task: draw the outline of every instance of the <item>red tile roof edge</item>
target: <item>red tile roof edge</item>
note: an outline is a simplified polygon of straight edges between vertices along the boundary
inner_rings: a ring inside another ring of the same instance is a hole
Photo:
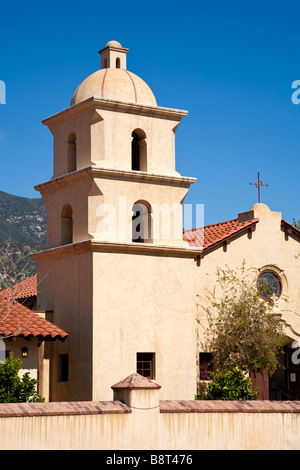
[[[198,228],[189,230],[185,230],[183,233],[183,238],[192,246],[202,246],[204,252],[223,243],[227,240],[231,240],[235,236],[240,234],[246,231],[257,224],[260,220],[257,218],[242,222],[238,222],[238,218],[226,221],[208,225],[203,227]],[[215,236],[215,240],[211,242],[206,244],[205,239],[209,238],[205,233],[205,231],[208,235],[212,231],[219,229],[219,234]],[[194,239],[189,239],[184,235],[188,233],[194,233]],[[197,240],[197,235],[199,235],[200,240],[198,245]]]
[[[45,340],[55,340],[57,339],[63,341],[70,335],[57,326],[50,322],[34,311],[29,309],[17,301],[10,301],[5,297],[0,294],[0,336],[7,337],[11,336],[29,338],[34,337]]]
[[[300,237],[300,230],[297,228],[292,224],[284,220],[283,221],[282,219],[281,224],[284,226],[289,230],[290,230],[296,235]]]
[[[27,278],[1,291],[1,294],[4,294],[14,299],[23,299],[37,296],[37,274],[34,274],[34,275]]]

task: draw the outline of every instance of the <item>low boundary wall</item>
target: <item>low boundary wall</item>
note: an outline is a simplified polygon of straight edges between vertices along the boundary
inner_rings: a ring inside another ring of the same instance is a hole
[[[0,450],[176,450],[300,450],[300,402],[246,401],[196,401],[175,400],[153,401],[153,390],[139,389],[127,394],[127,404],[119,400],[90,402],[0,404]]]

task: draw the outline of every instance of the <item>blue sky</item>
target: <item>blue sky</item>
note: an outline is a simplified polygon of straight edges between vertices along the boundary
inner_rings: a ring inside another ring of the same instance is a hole
[[[204,204],[204,223],[208,224],[235,218],[239,212],[248,211],[257,200],[257,189],[249,184],[256,181],[260,171],[262,181],[269,186],[262,189],[262,201],[275,211],[281,211],[284,220],[300,219],[299,194],[300,106],[292,103],[292,83],[300,78],[300,4],[299,0],[203,1],[159,1],[146,2],[60,1],[54,0],[50,2],[2,2],[0,37],[1,50],[0,79],[6,83],[6,104],[0,104],[0,153],[1,163],[0,190],[23,197],[39,197],[33,186],[52,178],[52,137],[49,131],[40,121],[68,107],[74,91],[84,78],[100,68],[99,50],[110,40],[116,40],[129,49],[127,56],[127,68],[143,78],[152,89],[160,106],[188,110],[188,115],[182,121],[176,133],[176,153],[177,169],[182,175],[196,177],[198,181],[191,187],[185,202],[189,204]]]

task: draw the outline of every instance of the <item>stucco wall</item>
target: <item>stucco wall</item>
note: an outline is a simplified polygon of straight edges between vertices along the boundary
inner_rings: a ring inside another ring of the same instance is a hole
[[[287,236],[282,226],[282,213],[272,211],[264,204],[256,204],[250,209],[254,211],[254,217],[259,219],[254,232],[244,232],[232,238],[229,245],[220,244],[206,252],[200,263],[199,269],[196,274],[198,278],[197,307],[197,353],[203,351],[204,332],[207,332],[208,325],[206,308],[211,306],[207,299],[207,293],[215,292],[216,296],[224,294],[217,281],[217,269],[236,269],[238,274],[244,260],[248,269],[255,268],[260,271],[271,270],[275,272],[281,280],[282,292],[274,307],[274,311],[281,314],[281,318],[286,336],[286,344],[290,344],[294,341],[300,339],[300,299],[299,295],[300,289],[299,264],[300,249],[299,238],[294,235]],[[280,380],[280,388],[285,388],[284,370],[280,369],[275,381]],[[196,359],[199,361],[199,354]]]
[[[144,107],[112,100],[99,99],[91,99],[90,101],[76,106],[76,109],[70,108],[43,121],[48,126],[54,137],[54,177],[60,176],[67,173],[68,139],[71,133],[76,133],[77,161],[77,169],[81,169],[91,164],[112,168],[131,169],[131,146],[132,132],[136,129],[142,129],[146,135],[147,151],[147,171],[165,174],[177,174],[175,167],[175,133],[180,120],[188,113],[184,111],[155,107]]]
[[[28,372],[31,378],[36,379],[38,378],[38,352],[37,348],[38,342],[37,338],[32,338],[30,342],[22,337],[16,337],[11,340],[4,340],[6,352],[11,351],[15,359],[19,358],[22,362],[22,366],[19,372],[20,377],[23,377],[24,374]],[[27,347],[28,351],[28,355],[26,358],[22,358],[21,352],[23,347]]]
[[[40,366],[43,396],[47,398],[47,387],[50,387],[49,397],[50,401],[73,400],[87,400],[92,399],[91,380],[91,339],[92,335],[91,326],[91,302],[92,298],[91,263],[91,255],[87,253],[82,253],[77,256],[62,257],[57,266],[57,258],[53,255],[50,260],[38,263],[38,302],[47,311],[46,318],[67,331],[71,335],[66,342],[57,341],[45,344],[44,357],[41,350],[41,359],[53,359],[48,363],[42,362]],[[69,374],[68,381],[59,381],[59,358],[60,354],[69,354]],[[49,375],[47,373],[50,366]]]
[[[158,256],[140,255],[125,253],[94,253],[94,270],[93,274],[94,290],[93,325],[93,399],[111,399],[111,385],[136,370],[136,353],[149,352],[155,354],[155,365],[154,378],[163,386],[162,397],[173,399],[179,395],[187,399],[193,398],[196,391],[195,340],[195,308],[193,268],[195,264],[193,259],[170,257],[162,258]]]
[[[130,407],[118,401],[101,402],[14,404],[0,404],[0,450],[7,450],[142,450],[298,450],[300,446],[299,432],[300,428],[300,402],[230,402],[160,401],[157,407],[147,409]]]
[[[281,226],[282,216],[280,212],[273,212],[263,204],[255,204],[254,209],[254,216],[260,220],[251,236],[246,233],[233,239],[226,249],[221,245],[207,253],[201,262],[201,266],[198,272],[199,278],[199,318],[207,317],[201,307],[207,291],[212,292],[216,285],[217,275],[216,277],[217,268],[240,268],[244,260],[247,268],[256,268],[260,270],[271,269],[275,271],[281,279],[282,285],[282,294],[277,302],[278,310],[283,314],[283,318],[289,323],[293,325],[293,329],[300,334],[300,299],[299,295],[300,289],[299,264],[300,248],[299,240],[293,236],[287,237]],[[293,334],[292,330],[288,328],[286,332],[292,339],[298,339],[298,335]]]

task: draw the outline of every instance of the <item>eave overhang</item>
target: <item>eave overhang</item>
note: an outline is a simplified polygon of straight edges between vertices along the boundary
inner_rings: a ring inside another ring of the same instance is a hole
[[[163,245],[159,245],[148,243],[124,242],[94,240],[87,240],[79,242],[47,249],[30,255],[33,260],[37,260],[49,257],[55,257],[70,256],[88,252],[123,253],[140,255],[159,256],[167,257],[190,258],[195,259],[202,251],[202,249],[189,246]]]
[[[54,178],[46,182],[38,184],[34,187],[37,191],[42,192],[50,191],[57,188],[58,185],[64,185],[77,180],[85,176],[109,179],[114,179],[125,180],[135,182],[140,182],[152,184],[160,184],[172,186],[189,188],[190,185],[196,182],[196,178],[173,175],[130,170],[101,167],[92,165]]]
[[[98,97],[91,97],[87,99],[55,114],[43,120],[41,123],[49,127],[54,126],[64,120],[73,119],[87,112],[97,109],[118,112],[128,113],[157,118],[179,121],[188,114],[189,111],[170,108],[146,105]]]

